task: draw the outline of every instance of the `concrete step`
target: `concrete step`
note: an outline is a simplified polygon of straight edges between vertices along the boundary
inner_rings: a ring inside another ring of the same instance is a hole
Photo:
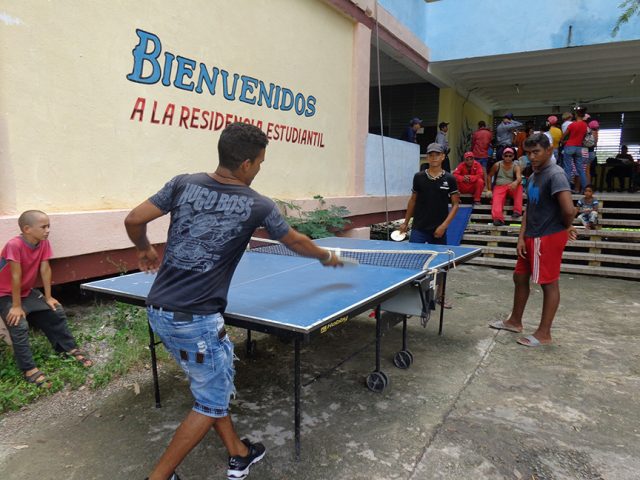
[[[630,279],[640,279],[640,269],[628,269],[613,267],[609,267],[582,265],[563,264],[561,267],[561,273],[570,273],[621,278]],[[477,257],[467,262],[471,264],[495,267],[513,269],[516,263],[515,259],[494,258],[486,257]]]
[[[615,208],[603,207],[598,209],[602,215],[606,214],[627,215],[640,215],[640,208]],[[479,204],[474,206],[474,214],[479,213],[491,212],[491,204]],[[512,205],[506,205],[504,210],[510,212],[514,209]]]
[[[613,219],[605,217],[601,217],[599,220],[599,224],[605,226],[617,226],[627,228],[640,228],[640,220],[630,219]],[[481,214],[473,213],[471,217],[471,221],[488,221],[492,220],[492,216],[489,214]],[[576,218],[574,221],[574,225],[581,225],[580,220]],[[512,222],[519,222],[519,220],[513,219]],[[512,219],[506,218],[507,221]]]
[[[565,250],[563,254],[563,261],[569,260],[589,262],[608,263],[612,263],[628,265],[640,265],[640,251],[638,256],[604,254],[600,253],[580,252],[569,251]],[[508,256],[516,258],[516,252],[515,247],[506,247],[484,246],[482,248],[483,254],[490,254]],[[467,245],[463,244],[463,246],[473,246],[471,245]]]
[[[600,202],[619,202],[640,205],[640,192],[633,193],[623,192],[598,192],[594,195]],[[472,203],[472,194],[460,194],[463,203]],[[483,191],[482,198],[483,202],[490,203],[490,197]],[[575,201],[580,200],[584,196],[581,194],[572,194],[572,199]],[[526,202],[526,192],[524,196]]]
[[[602,238],[611,239],[619,239],[622,241],[636,241],[640,242],[640,231],[627,231],[608,229],[589,230],[580,228],[578,232],[579,238],[602,239]],[[500,227],[494,226],[488,223],[468,223],[466,232],[485,232],[494,235],[498,232],[498,234],[511,235],[519,235],[520,226],[513,226],[507,225]]]
[[[624,250],[638,250],[638,255],[640,255],[640,244],[636,243],[602,241],[594,240],[576,240],[567,244],[567,248],[577,247],[584,248],[595,248],[603,250],[609,249]],[[517,242],[517,236],[495,235],[484,235],[478,234],[466,233],[463,237],[463,243],[470,242],[485,244],[489,242],[503,243],[507,243],[515,245]]]

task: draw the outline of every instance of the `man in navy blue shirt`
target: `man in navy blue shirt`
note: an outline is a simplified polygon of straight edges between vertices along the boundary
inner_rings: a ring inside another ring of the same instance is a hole
[[[416,135],[418,130],[422,129],[422,120],[418,118],[413,118],[409,123],[409,124],[405,129],[401,138],[403,140],[412,143],[418,143]]]

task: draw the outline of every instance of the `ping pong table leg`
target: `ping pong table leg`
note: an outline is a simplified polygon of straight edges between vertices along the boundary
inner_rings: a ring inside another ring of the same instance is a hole
[[[381,350],[382,326],[381,309],[379,304],[375,309],[376,327],[376,369],[366,377],[366,386],[372,391],[378,393],[382,392],[388,384],[388,378],[385,373],[381,371]]]
[[[252,337],[251,333],[253,332],[249,329],[247,329],[247,337],[245,345],[246,349],[246,353],[248,357],[252,357],[256,354],[257,342],[250,337]]]
[[[438,334],[442,336],[444,313],[444,309],[446,294],[447,271],[444,271],[443,274],[442,295],[440,299],[440,311],[439,326],[439,330]]]
[[[294,430],[295,450],[296,460],[300,460],[300,434],[301,420],[300,403],[301,393],[300,370],[300,340],[297,336],[295,339],[294,360],[294,423],[295,425]]]
[[[375,309],[376,327],[376,356],[375,365],[376,363],[375,371],[379,372],[381,369],[381,348],[382,328],[381,309],[379,305]]]
[[[149,323],[148,322],[149,338],[149,346],[151,357],[152,371],[153,377],[156,408],[161,408],[161,404],[160,395],[158,374],[157,365],[156,349],[155,348],[156,345],[154,333]]]

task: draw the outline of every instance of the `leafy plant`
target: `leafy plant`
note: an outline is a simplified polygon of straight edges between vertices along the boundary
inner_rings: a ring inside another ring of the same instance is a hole
[[[147,320],[143,309],[119,303],[92,306],[90,314],[80,315],[72,313],[72,309],[67,312],[69,319],[69,326],[79,346],[88,352],[95,363],[93,367],[85,369],[76,360],[57,354],[42,333],[34,332],[30,334],[31,347],[35,362],[39,369],[44,372],[51,384],[51,388],[47,389],[38,387],[25,381],[21,372],[17,367],[10,347],[0,339],[0,413],[19,409],[40,397],[50,395],[66,388],[77,389],[84,385],[95,389],[103,387],[116,377],[125,374],[134,367],[142,365],[149,361]],[[158,359],[163,360],[169,358],[164,348],[157,348]]]
[[[623,9],[623,13],[619,17],[611,33],[611,36],[614,37],[617,35],[622,25],[628,22],[635,15],[640,15],[640,0],[625,0],[617,6],[618,8]]]
[[[298,231],[312,238],[320,238],[330,236],[334,236],[334,232],[341,230],[351,222],[345,218],[350,212],[346,207],[332,205],[327,208],[325,199],[320,195],[315,195],[313,198],[318,201],[318,207],[310,211],[302,211],[301,207],[292,202],[275,199],[276,203],[282,211],[288,223]]]

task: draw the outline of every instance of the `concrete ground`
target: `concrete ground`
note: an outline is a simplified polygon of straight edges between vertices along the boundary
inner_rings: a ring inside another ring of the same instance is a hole
[[[486,323],[506,313],[511,307],[513,289],[510,271],[464,266],[451,273],[448,291],[455,308],[446,314],[444,336],[438,336],[435,318],[424,330],[416,318],[410,322],[409,345],[416,361],[409,370],[398,370],[391,361],[401,344],[401,326],[396,326],[385,334],[383,369],[391,379],[388,388],[378,395],[364,388],[364,378],[374,367],[374,321],[363,315],[304,347],[302,355],[303,382],[307,382],[346,359],[338,368],[303,388],[302,459],[296,463],[293,452],[292,346],[272,337],[258,336],[258,355],[248,360],[238,344],[237,382],[238,398],[231,403],[238,432],[267,445],[267,457],[253,468],[249,478],[321,480],[452,479],[638,479],[640,468],[640,344],[640,303],[637,283],[622,280],[564,275],[561,280],[562,301],[553,330],[555,345],[536,349],[516,345],[516,334],[488,329]],[[129,387],[93,400],[81,410],[42,412],[38,425],[28,424],[11,432],[0,453],[0,470],[2,479],[144,479],[191,403],[189,391],[176,368],[167,364],[162,370],[163,409],[153,408],[152,384],[144,374],[139,396]],[[183,480],[225,478],[226,456],[218,439],[212,433],[177,469]],[[533,288],[525,318],[528,332],[538,323],[542,297],[540,288]],[[14,428],[14,413],[0,420],[0,430]],[[233,336],[239,344],[244,332],[235,329]]]

